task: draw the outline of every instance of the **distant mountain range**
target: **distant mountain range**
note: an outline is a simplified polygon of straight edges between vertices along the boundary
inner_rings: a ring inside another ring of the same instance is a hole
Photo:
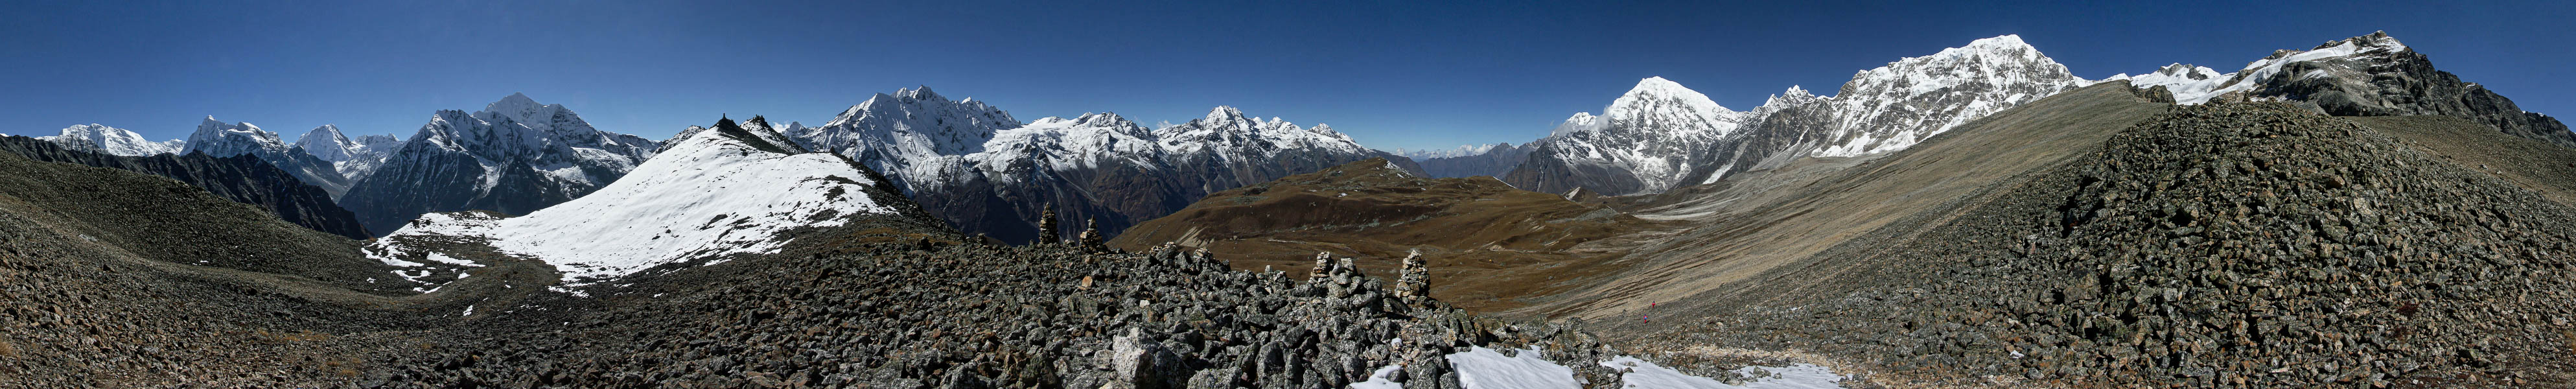
[[[785,133],[806,148],[837,153],[877,169],[934,214],[963,231],[1011,242],[1037,241],[1037,220],[1052,206],[1067,239],[1090,224],[1111,235],[1143,220],[1168,214],[1211,192],[1369,158],[1398,157],[1367,148],[1325,125],[1302,127],[1277,118],[1257,119],[1233,107],[1216,107],[1204,118],[1159,129],[1149,129],[1114,113],[1092,113],[1073,118],[1045,118],[1024,124],[1002,110],[972,99],[952,100],[924,87],[876,95],[820,127],[791,126]],[[1399,163],[1417,172],[1421,169],[1406,159]]]
[[[1326,125],[1302,127],[1278,118],[1256,118],[1232,107],[1217,107],[1202,118],[1154,129],[1108,112],[1022,122],[1006,111],[974,99],[951,100],[924,87],[874,95],[818,127],[792,123],[772,129],[798,147],[841,155],[885,174],[888,184],[960,230],[1011,242],[1036,241],[1036,221],[1052,207],[1067,238],[1090,223],[1111,236],[1143,220],[1167,215],[1210,193],[1370,158],[1386,158],[1400,168],[1429,177],[1493,176],[1519,189],[1564,194],[1580,189],[1596,195],[1650,194],[1719,181],[1743,172],[1777,168],[1802,158],[1862,158],[1899,150],[1981,117],[2066,90],[2112,79],[2163,91],[2182,104],[2227,97],[2292,100],[2320,112],[2342,115],[2440,114],[2469,117],[2515,135],[2576,148],[2576,134],[2548,115],[2524,112],[2485,88],[2432,68],[2428,59],[2383,33],[2274,53],[2231,74],[2180,63],[2141,75],[2085,81],[2012,34],[1860,71],[1830,97],[1792,86],[1748,111],[1731,110],[1696,91],[1660,77],[1643,79],[1599,113],[1574,113],[1545,137],[1523,144],[1499,143],[1440,150],[1373,151]],[[68,148],[131,156],[171,153],[254,156],[331,195],[369,230],[384,234],[424,213],[481,210],[520,215],[572,200],[614,182],[668,144],[594,128],[569,109],[514,93],[475,112],[439,111],[409,139],[386,135],[347,137],[337,126],[318,126],[291,144],[254,125],[206,119],[186,141],[151,142],[131,131],[95,124],[72,126],[44,139]]]

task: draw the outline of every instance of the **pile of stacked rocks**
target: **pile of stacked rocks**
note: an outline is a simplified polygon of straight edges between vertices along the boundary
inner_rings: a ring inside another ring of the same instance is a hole
[[[1459,378],[1444,357],[1474,345],[1540,346],[1571,367],[1617,354],[1587,335],[1556,325],[1512,324],[1444,308],[1414,308],[1401,303],[1383,286],[1345,263],[1326,263],[1319,277],[1300,281],[1279,272],[1237,272],[1201,253],[1168,246],[1143,254],[1102,254],[1063,245],[1027,246],[885,244],[858,252],[791,259],[750,259],[646,281],[587,300],[604,306],[548,308],[546,303],[494,312],[493,323],[541,323],[525,327],[495,324],[411,361],[387,361],[394,369],[369,377],[364,386],[399,387],[511,386],[516,387],[941,387],[1285,388],[1344,387],[1391,365],[1400,368],[1394,379],[1409,388],[1457,388]],[[1586,369],[1605,385],[1616,383],[1605,369]]]

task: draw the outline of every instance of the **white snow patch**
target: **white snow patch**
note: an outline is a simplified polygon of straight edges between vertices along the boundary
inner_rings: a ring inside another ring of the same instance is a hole
[[[1621,356],[1599,365],[1621,371],[1621,379],[1625,388],[1742,389],[1839,389],[1842,377],[1821,366],[1806,364],[1796,364],[1786,367],[1773,367],[1751,366],[1732,371],[1742,377],[1756,380],[1739,385],[1730,385],[1714,379],[1689,375],[1673,369],[1662,367],[1635,357]]]
[[[1402,389],[1402,385],[1392,380],[1392,375],[1402,370],[1402,365],[1388,365],[1374,371],[1367,381],[1352,383],[1348,388],[1357,389]]]
[[[1498,351],[1477,345],[1467,352],[1450,354],[1445,357],[1458,372],[1461,384],[1468,389],[1544,389],[1579,388],[1580,384],[1575,379],[1571,368],[1543,359],[1543,353],[1535,347],[1519,350],[1516,356],[1507,356]]]

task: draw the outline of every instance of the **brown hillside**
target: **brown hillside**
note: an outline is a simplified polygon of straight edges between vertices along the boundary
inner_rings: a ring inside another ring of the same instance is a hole
[[[1213,194],[1174,214],[1142,223],[1111,242],[1112,246],[1137,252],[1167,242],[1208,249],[1237,269],[1258,270],[1267,267],[1304,278],[1318,251],[1353,258],[1371,276],[1392,279],[1399,260],[1417,248],[1432,267],[1433,296],[1471,310],[1488,311],[1523,306],[1522,298],[1559,292],[1612,268],[1601,263],[1626,253],[1601,240],[1653,224],[1606,208],[1575,203],[1551,194],[1517,190],[1489,177],[1431,179],[1408,174],[1377,158]]]

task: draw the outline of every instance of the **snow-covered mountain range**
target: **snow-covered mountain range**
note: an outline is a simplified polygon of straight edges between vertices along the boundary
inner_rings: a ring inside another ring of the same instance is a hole
[[[1087,222],[1096,222],[1104,232],[1114,233],[1130,225],[1177,210],[1204,194],[1362,159],[1392,155],[1366,148],[1326,125],[1302,127],[1278,118],[1256,119],[1233,107],[1217,107],[1201,119],[1152,130],[1113,113],[1092,113],[1069,119],[1053,117],[1022,123],[1004,111],[974,99],[952,100],[924,87],[877,95],[843,112],[827,125],[785,131],[805,147],[842,154],[881,172],[932,213],[963,230],[1014,242],[1035,240],[1036,219],[1053,205],[1068,236]]]
[[[1978,40],[1928,56],[1904,58],[1879,68],[1860,71],[1833,96],[1816,96],[1795,85],[1750,111],[1735,111],[1719,105],[1705,95],[1659,77],[1644,79],[1597,115],[1579,112],[1558,126],[1547,137],[1531,143],[1530,157],[1502,178],[1521,189],[1560,193],[1580,188],[1607,195],[1654,193],[1682,186],[1714,182],[1734,172],[1771,167],[1798,157],[1848,157],[1872,155],[1901,149],[1970,120],[2088,83],[2013,35]]]
[[[251,155],[274,164],[308,184],[321,188],[335,199],[342,197],[351,188],[351,182],[329,162],[316,158],[312,154],[286,143],[275,133],[263,130],[250,123],[226,123],[209,116],[202,121],[183,146],[180,154],[200,153],[215,157],[227,157],[239,155]]]
[[[721,259],[733,254],[771,254],[796,238],[798,229],[837,227],[871,217],[922,217],[873,173],[839,156],[805,151],[757,119],[740,125],[728,118],[673,139],[668,149],[632,169],[623,177],[583,197],[520,216],[505,218],[483,212],[429,213],[369,246],[368,253],[390,264],[417,266],[426,261],[443,261],[433,243],[463,240],[484,244],[505,254],[543,260],[565,273],[567,281],[596,281],[667,264]]]
[[[165,153],[175,153],[184,148],[184,140],[172,140],[160,142],[151,142],[138,133],[129,130],[94,124],[68,126],[61,130],[59,135],[36,137],[38,139],[53,142],[67,147],[122,156],[147,156]]]
[[[540,104],[522,94],[512,94],[472,114],[456,110],[439,110],[415,135],[391,151],[340,199],[341,204],[359,215],[370,231],[390,231],[424,213],[472,210],[486,210],[519,215],[574,199],[613,182],[653,155],[659,144],[640,137],[597,130],[572,111],[558,104]]]
[[[1463,145],[1448,149],[1434,149],[1412,150],[1398,148],[1388,153],[1417,160],[1422,160],[1434,158],[1453,158],[1480,155],[1491,151],[1498,147],[1512,147],[1507,141],[1489,144]]]

